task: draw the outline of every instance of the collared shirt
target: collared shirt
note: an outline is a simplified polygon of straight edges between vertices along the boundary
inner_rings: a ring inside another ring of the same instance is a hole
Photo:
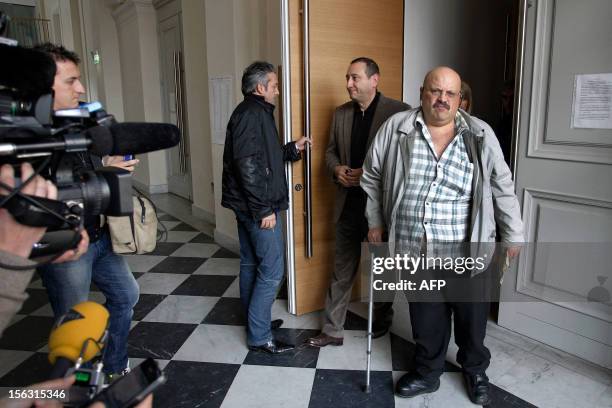
[[[400,203],[397,214],[396,241],[406,243],[412,243],[411,247],[419,247],[423,236],[429,242],[461,242],[466,241],[470,214],[473,167],[468,156],[462,134],[469,126],[458,111],[455,120],[455,137],[438,159],[430,134],[420,111],[416,117],[417,126],[420,130],[415,138],[413,150],[411,154],[411,163],[406,183],[405,192]]]

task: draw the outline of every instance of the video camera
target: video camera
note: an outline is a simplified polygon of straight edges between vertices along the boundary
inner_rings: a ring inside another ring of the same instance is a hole
[[[17,46],[16,41],[1,37],[9,19],[0,12],[0,164],[18,165],[25,161],[30,162],[37,173],[58,186],[58,200],[49,200],[20,194],[23,185],[13,188],[1,186],[10,193],[0,196],[0,207],[6,208],[19,223],[35,227],[47,227],[47,233],[32,251],[32,257],[61,253],[78,245],[84,217],[101,215],[120,216],[132,214],[132,185],[130,172],[114,167],[102,167],[100,158],[107,155],[139,154],[176,146],[181,138],[177,127],[169,124],[135,123],[117,123],[112,115],[107,114],[98,103],[84,105],[74,109],[53,111],[53,84],[56,68],[56,62],[44,52]]]

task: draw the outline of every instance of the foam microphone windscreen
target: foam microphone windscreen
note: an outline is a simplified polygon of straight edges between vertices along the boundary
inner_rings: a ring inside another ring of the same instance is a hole
[[[74,306],[64,315],[59,318],[52,328],[48,343],[49,347],[49,360],[53,365],[58,357],[62,357],[74,362],[81,356],[86,361],[91,360],[99,351],[104,342],[105,334],[108,326],[109,312],[104,306],[91,301],[85,301]]]
[[[112,155],[141,154],[173,147],[177,145],[180,141],[180,130],[174,125],[163,123],[149,123],[127,122],[114,124],[109,128],[113,138],[113,144]]]
[[[92,142],[89,148],[90,152],[100,157],[102,157],[111,154],[113,150],[113,138],[111,132],[108,127],[102,126],[96,126],[88,129],[84,132],[86,136],[90,137]]]
[[[0,85],[17,90],[21,97],[27,99],[32,99],[44,94],[50,93],[52,88],[56,71],[56,65],[52,58],[44,52],[16,46],[9,46],[4,44],[0,44]]]

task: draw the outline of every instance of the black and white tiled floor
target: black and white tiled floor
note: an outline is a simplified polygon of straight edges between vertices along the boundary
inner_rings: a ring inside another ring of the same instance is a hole
[[[372,393],[364,394],[361,388],[365,380],[365,319],[349,311],[344,346],[319,349],[300,347],[287,355],[273,356],[249,351],[246,347],[245,316],[239,300],[238,281],[239,260],[235,254],[215,244],[212,238],[167,214],[160,217],[169,230],[167,242],[159,243],[155,253],[126,257],[141,287],[141,296],[135,310],[129,341],[129,355],[133,366],[149,356],[157,359],[165,371],[168,381],[155,395],[155,406],[162,407],[378,407],[470,407],[458,369],[448,362],[439,392],[409,400],[394,398],[392,385],[410,366],[410,358],[414,345],[393,333],[374,341],[372,360]],[[41,280],[35,278],[29,289],[30,297],[0,340],[0,387],[18,387],[44,380],[49,369],[46,357],[46,342],[53,318]],[[273,318],[284,318],[285,326],[275,331],[276,337],[297,345],[318,332],[319,324],[318,312],[298,317],[287,314],[287,299],[282,289],[273,308]],[[531,407],[535,406],[494,385],[494,407]],[[91,298],[103,303],[103,295],[92,287]]]

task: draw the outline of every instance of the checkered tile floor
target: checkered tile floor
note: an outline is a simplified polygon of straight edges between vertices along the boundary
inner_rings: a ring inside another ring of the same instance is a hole
[[[392,333],[374,341],[372,364],[372,393],[366,394],[360,390],[365,381],[366,320],[349,311],[344,346],[315,349],[302,346],[288,354],[273,356],[249,351],[246,346],[245,317],[239,299],[238,280],[239,260],[237,255],[215,244],[212,238],[167,214],[161,214],[160,218],[169,230],[167,242],[159,243],[154,254],[126,256],[141,289],[140,300],[136,306],[129,341],[129,354],[132,367],[148,356],[157,359],[165,371],[168,381],[155,395],[155,406],[160,407],[377,407],[473,407],[466,396],[461,375],[456,367],[448,363],[440,390],[434,394],[409,400],[393,397],[393,384],[409,367],[414,345]],[[23,386],[44,380],[49,371],[46,342],[53,318],[45,291],[39,278],[35,277],[28,290],[30,297],[0,340],[0,387]],[[276,338],[299,345],[307,338],[318,333],[320,323],[318,312],[298,317],[287,314],[286,290],[281,290],[273,308],[273,318],[282,318],[285,322],[282,328],[275,330]],[[529,407],[533,406],[494,385],[494,407]],[[102,303],[105,297],[92,285],[91,299]]]

